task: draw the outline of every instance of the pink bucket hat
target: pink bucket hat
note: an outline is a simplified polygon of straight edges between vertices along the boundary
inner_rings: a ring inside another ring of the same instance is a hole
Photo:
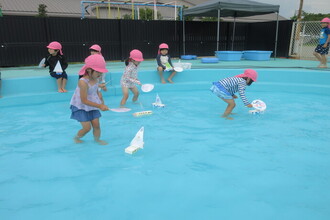
[[[330,18],[326,17],[327,18],[324,18],[320,21],[323,23],[328,23],[328,28],[330,28]]]
[[[236,75],[235,77],[241,77],[239,78],[246,77],[251,78],[255,83],[257,80],[258,75],[256,71],[252,69],[246,69],[243,74]]]
[[[63,55],[62,50],[62,46],[59,42],[55,41],[52,42],[46,47],[50,49],[59,50],[60,51],[60,55]]]
[[[101,47],[99,45],[95,44],[93,45],[88,49],[96,50],[95,51],[101,52]]]
[[[158,54],[160,54],[160,50],[162,49],[166,49],[169,50],[169,46],[165,43],[163,43],[159,45]]]
[[[105,73],[109,71],[106,68],[106,63],[102,55],[96,54],[88,56],[85,60],[85,65],[80,69],[79,74],[80,75],[84,75],[86,71],[86,69],[90,68],[98,72]]]
[[[136,61],[140,62],[144,60],[143,57],[143,56],[142,52],[136,49],[132,50],[130,53],[130,57],[128,57]]]

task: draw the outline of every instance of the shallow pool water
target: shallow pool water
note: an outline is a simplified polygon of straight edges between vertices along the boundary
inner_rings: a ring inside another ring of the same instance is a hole
[[[288,93],[268,91],[255,91],[252,87],[247,89],[247,96],[250,100],[261,99],[267,103],[267,109],[264,115],[250,115],[238,98],[233,122],[219,117],[227,105],[207,90],[193,91],[171,91],[158,93],[166,107],[162,109],[153,109],[151,103],[155,100],[155,93],[141,94],[140,99],[142,105],[127,103],[134,111],[126,113],[103,112],[101,120],[102,138],[110,143],[106,146],[100,146],[94,143],[91,132],[86,136],[84,144],[74,144],[72,138],[80,127],[79,123],[70,119],[69,102],[46,103],[39,105],[8,107],[0,109],[1,124],[0,131],[0,219],[130,219],[157,220],[180,219],[268,219],[310,219],[327,220],[329,216],[330,188],[329,95]],[[133,155],[124,154],[124,150],[141,126],[145,127],[144,141],[146,147]],[[110,107],[117,107],[121,97],[117,96],[104,97],[106,102]],[[137,118],[133,117],[131,113],[142,110],[153,110],[153,115]]]

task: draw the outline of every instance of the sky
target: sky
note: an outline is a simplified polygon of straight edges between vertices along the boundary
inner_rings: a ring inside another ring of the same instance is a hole
[[[300,0],[254,0],[254,1],[271,4],[280,5],[280,12],[279,14],[284,17],[289,19],[290,17],[294,16],[295,12],[295,11],[299,9]],[[303,6],[303,10],[308,13],[330,13],[330,0],[304,0]]]

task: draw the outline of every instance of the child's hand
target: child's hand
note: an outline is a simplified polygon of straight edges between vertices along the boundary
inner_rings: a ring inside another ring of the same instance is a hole
[[[235,99],[239,98],[235,95],[231,96]]]
[[[251,108],[254,106],[252,104],[248,104],[247,106],[246,104],[246,107]]]
[[[42,64],[42,67],[46,67],[46,65],[44,64]]]
[[[101,88],[103,91],[107,91],[106,84],[107,83],[102,83],[98,85],[100,89]]]
[[[103,104],[101,104],[99,108],[100,110],[104,111],[108,111],[109,110],[108,106],[107,106]]]

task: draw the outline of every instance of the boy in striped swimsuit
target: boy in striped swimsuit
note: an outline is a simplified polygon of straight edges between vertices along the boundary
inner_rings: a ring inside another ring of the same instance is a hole
[[[240,74],[233,77],[229,77],[221,80],[217,82],[213,82],[213,84],[210,89],[213,93],[227,103],[228,105],[225,111],[222,116],[223,117],[227,119],[232,120],[233,118],[228,116],[233,113],[232,112],[236,105],[234,99],[238,98],[237,97],[234,93],[238,92],[245,106],[251,108],[252,106],[248,101],[245,95],[245,90],[246,86],[250,86],[252,83],[257,81],[257,76],[258,76],[256,71],[251,69],[246,69],[243,74]]]

